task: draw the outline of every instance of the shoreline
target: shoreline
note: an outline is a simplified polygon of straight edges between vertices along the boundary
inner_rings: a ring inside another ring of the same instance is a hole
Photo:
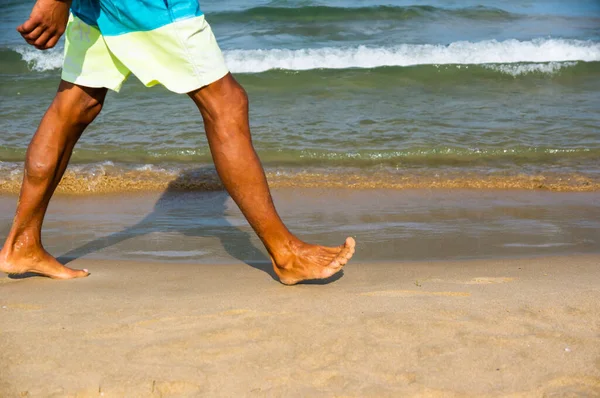
[[[70,265],[91,268],[92,276],[81,280],[55,281],[44,278],[11,279],[0,275],[0,392],[9,396],[120,396],[275,395],[298,396],[502,396],[595,395],[600,393],[600,348],[597,343],[600,326],[600,254],[529,259],[426,262],[349,263],[341,277],[325,285],[304,284],[288,288],[274,281],[266,271],[243,264],[163,264],[123,261],[77,260]]]
[[[304,188],[285,188],[272,190],[276,207],[291,231],[307,242],[333,246],[340,245],[347,236],[353,236],[358,244],[355,260],[369,262],[512,258],[600,253],[600,197],[599,193],[521,191],[443,190],[361,190]],[[224,191],[204,192],[165,192],[159,193],[112,194],[83,196],[57,194],[50,205],[43,229],[44,246],[55,256],[64,258],[145,261],[172,263],[215,263],[248,262],[269,263],[269,259],[262,245],[231,198]],[[0,195],[0,241],[4,239],[10,227],[17,200],[15,195]]]
[[[442,190],[495,190],[565,192],[600,192],[600,179],[596,173],[575,171],[569,172],[517,172],[513,170],[497,171],[483,169],[477,170],[456,168],[447,170],[435,168],[411,169],[401,172],[393,169],[381,171],[356,168],[341,169],[313,168],[309,171],[297,168],[274,167],[266,166],[266,174],[270,187],[274,189],[342,189],[359,190],[384,189],[400,191],[425,189]],[[57,189],[57,193],[86,196],[121,193],[154,193],[166,191],[191,192],[211,192],[225,190],[212,165],[205,165],[179,170],[148,165],[128,170],[105,165],[97,165],[81,169],[68,169]],[[0,177],[0,194],[18,194],[22,181],[22,166],[10,172],[5,171]]]

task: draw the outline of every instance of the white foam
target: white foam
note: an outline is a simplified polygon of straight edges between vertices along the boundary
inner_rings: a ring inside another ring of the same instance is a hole
[[[440,65],[457,64],[503,64],[495,66],[497,71],[512,74],[519,74],[537,71],[544,73],[553,73],[565,65],[560,63],[571,61],[600,61],[600,42],[559,39],[536,39],[529,41],[508,40],[504,41],[455,42],[449,45],[413,44],[403,44],[391,47],[360,47],[301,49],[229,50],[223,52],[229,69],[235,73],[258,73],[273,69],[296,70],[361,68],[372,68],[386,66]],[[35,72],[61,68],[63,58],[61,49],[54,49],[43,52],[30,47],[21,46],[15,49]],[[517,68],[502,66],[516,63],[537,63],[537,65],[521,65]]]
[[[30,69],[34,71],[47,71],[61,68],[63,60],[63,48],[55,48],[44,51],[38,50],[29,46],[19,46],[13,49],[21,55],[23,61],[27,62]]]
[[[536,244],[514,243],[503,244],[504,247],[510,247],[531,248],[549,248],[553,247],[570,246],[575,245],[572,243],[554,243]]]
[[[168,170],[158,165],[152,164],[142,164],[144,165],[140,165],[133,168],[135,171],[146,172],[152,172],[171,173],[175,173],[179,170]]]
[[[226,63],[233,73],[256,73],[274,69],[297,70],[357,68],[372,68],[384,66],[401,66],[463,64],[508,64],[528,62],[539,63],[574,61],[600,61],[600,42],[557,39],[536,39],[531,41],[508,40],[500,42],[495,40],[476,42],[456,42],[449,45],[420,45],[404,44],[392,47],[370,47],[302,49],[298,50],[273,49],[269,50],[233,50],[225,52]],[[549,67],[538,67],[539,71],[550,73],[557,65]]]
[[[487,68],[499,72],[515,76],[536,73],[553,74],[564,68],[575,66],[577,62],[550,62],[548,63],[537,63],[515,64],[495,64],[483,65]]]
[[[155,170],[155,166],[150,164],[144,164],[146,165],[139,166],[134,169],[137,171],[153,171]]]

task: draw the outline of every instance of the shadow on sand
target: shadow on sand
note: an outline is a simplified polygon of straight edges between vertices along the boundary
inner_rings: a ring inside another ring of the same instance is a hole
[[[201,167],[183,172],[171,182],[155,204],[151,213],[138,223],[108,236],[91,241],[62,255],[58,259],[61,263],[66,264],[79,258],[119,243],[129,239],[152,233],[178,233],[185,236],[202,237],[216,237],[228,254],[254,268],[267,273],[275,280],[279,280],[273,269],[269,258],[253,244],[248,233],[231,224],[226,216],[227,202],[230,197],[223,188],[214,167]],[[302,282],[310,284],[327,284],[342,278],[343,270],[328,279]]]

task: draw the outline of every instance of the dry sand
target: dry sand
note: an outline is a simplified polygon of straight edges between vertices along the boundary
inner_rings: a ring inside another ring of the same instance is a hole
[[[208,265],[114,262],[78,260],[70,265],[90,268],[91,278],[73,281],[54,281],[43,278],[11,279],[0,276],[0,396],[127,396],[311,396],[379,397],[434,396],[508,396],[512,397],[561,396],[600,396],[600,255],[546,258],[416,263],[350,263],[344,276],[326,285],[281,286],[267,273],[244,264]]]

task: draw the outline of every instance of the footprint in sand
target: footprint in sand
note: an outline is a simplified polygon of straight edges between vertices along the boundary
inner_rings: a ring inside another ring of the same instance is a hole
[[[362,296],[379,297],[407,297],[430,296],[460,297],[469,297],[471,294],[467,292],[456,292],[448,291],[434,292],[428,291],[406,290],[388,290],[386,291],[378,291],[361,293]]]

